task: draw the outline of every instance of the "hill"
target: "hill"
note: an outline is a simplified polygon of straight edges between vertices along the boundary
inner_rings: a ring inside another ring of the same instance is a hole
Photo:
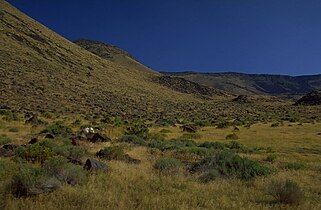
[[[190,94],[185,94],[155,82],[156,78],[163,76],[141,64],[126,52],[116,47],[101,43],[82,40],[76,42],[79,46],[62,37],[16,9],[6,2],[1,0],[0,23],[0,55],[0,75],[1,79],[0,90],[0,104],[7,104],[18,109],[22,108],[27,110],[73,112],[90,112],[103,111],[116,114],[121,113],[125,115],[140,115],[145,113],[149,110],[165,109],[173,104],[190,103],[200,100]]]
[[[303,97],[296,101],[295,105],[321,105],[321,92],[319,91],[313,91],[309,93],[303,96]]]
[[[259,95],[261,94],[277,96],[290,96],[301,95],[309,92],[315,90],[321,90],[321,75],[301,76],[272,75],[264,74],[249,74],[229,72],[225,73],[208,73],[186,72],[161,72],[167,75],[174,75],[194,82],[221,90],[231,92],[235,94],[241,95]]]

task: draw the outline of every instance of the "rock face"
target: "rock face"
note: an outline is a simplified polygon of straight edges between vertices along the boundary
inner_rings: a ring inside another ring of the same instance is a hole
[[[309,93],[304,96],[297,101],[296,101],[295,105],[321,105],[321,92],[319,91],[313,91]]]

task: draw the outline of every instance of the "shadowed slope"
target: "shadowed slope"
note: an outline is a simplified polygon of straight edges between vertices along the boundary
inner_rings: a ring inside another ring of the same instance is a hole
[[[306,93],[315,90],[321,89],[321,75],[301,76],[294,77],[290,76],[282,75],[253,74],[233,73],[234,72],[222,73],[208,73],[186,72],[175,72],[177,73],[166,72],[165,74],[173,75],[178,76],[191,81],[217,89],[231,92],[235,94],[253,95],[258,94],[258,95],[262,94],[273,95],[277,96],[298,95]]]

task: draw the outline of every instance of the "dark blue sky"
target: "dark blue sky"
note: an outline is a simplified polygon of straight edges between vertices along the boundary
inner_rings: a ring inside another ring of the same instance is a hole
[[[304,74],[321,74],[321,0],[8,0],[15,6],[32,17],[70,40],[85,38],[103,41],[119,46],[134,55],[138,60],[156,70],[177,71],[190,70],[207,72],[226,71],[299,75]]]

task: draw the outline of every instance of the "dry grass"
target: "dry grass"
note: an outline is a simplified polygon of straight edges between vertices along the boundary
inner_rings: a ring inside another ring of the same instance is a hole
[[[220,178],[212,182],[205,184],[198,182],[195,176],[182,172],[175,175],[163,175],[156,172],[153,165],[158,157],[154,154],[152,155],[146,147],[134,147],[128,151],[129,155],[142,161],[139,165],[125,163],[118,161],[109,161],[110,172],[91,175],[87,184],[74,187],[66,186],[55,192],[34,197],[17,199],[9,195],[5,196],[4,200],[6,209],[56,209],[130,209],[134,208],[141,209],[185,209],[189,208],[196,209],[240,208],[249,209],[263,209],[281,207],[290,207],[283,204],[274,203],[274,198],[267,193],[267,187],[272,180],[284,180],[288,178],[298,183],[302,188],[305,198],[296,208],[301,209],[320,209],[321,205],[319,201],[321,189],[320,183],[321,143],[317,134],[321,128],[321,124],[305,124],[301,126],[294,124],[291,128],[287,124],[273,129],[269,124],[257,124],[248,129],[243,127],[238,132],[239,142],[249,147],[270,147],[278,157],[272,165],[278,169],[278,173],[265,177],[260,177],[248,182],[232,179],[224,179]],[[11,137],[14,142],[21,144],[26,142],[26,138],[32,133],[38,132],[41,128],[36,128],[25,125],[21,122],[9,122],[1,121],[0,135],[5,134]],[[201,137],[195,141],[212,141],[229,142],[224,138],[232,129],[217,129],[213,127],[205,127],[199,131]],[[286,162],[301,162],[308,166],[301,170],[285,170],[278,166]],[[168,139],[179,137],[183,134],[177,127],[165,127],[172,132],[166,134]],[[97,144],[88,143],[84,145],[93,153],[111,143],[101,143]],[[115,138],[120,137],[123,129],[109,127],[106,132]],[[263,162],[267,155],[265,152],[246,155]],[[19,127],[19,133],[8,132],[8,127]],[[152,132],[159,131],[164,128],[151,128]]]

